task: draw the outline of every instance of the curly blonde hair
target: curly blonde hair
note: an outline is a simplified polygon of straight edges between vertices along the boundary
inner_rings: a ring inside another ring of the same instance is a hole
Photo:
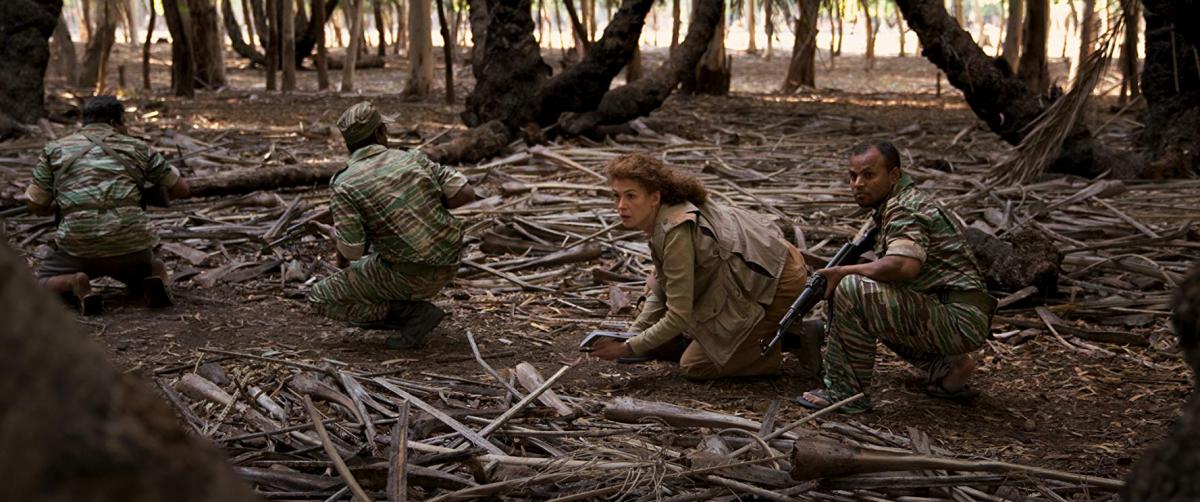
[[[698,206],[704,204],[707,199],[707,190],[697,178],[689,174],[668,166],[660,160],[644,154],[627,154],[616,158],[607,165],[606,172],[610,181],[614,179],[625,179],[637,182],[649,192],[659,191],[663,204],[675,204],[686,201]]]

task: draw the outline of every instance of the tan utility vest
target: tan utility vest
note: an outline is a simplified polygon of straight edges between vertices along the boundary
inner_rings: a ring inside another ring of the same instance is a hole
[[[765,314],[765,306],[772,303],[782,270],[787,260],[789,246],[778,227],[766,217],[744,210],[718,204],[710,200],[698,207],[688,202],[661,207],[649,242],[656,275],[655,295],[666,300],[663,272],[665,237],[670,230],[689,221],[698,225],[693,240],[696,261],[694,275],[693,314],[687,334],[698,341],[712,359],[720,366],[724,365]]]

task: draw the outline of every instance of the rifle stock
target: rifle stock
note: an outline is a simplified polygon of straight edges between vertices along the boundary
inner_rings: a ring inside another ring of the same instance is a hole
[[[788,330],[797,319],[802,319],[823,299],[828,286],[828,279],[818,271],[809,277],[803,290],[780,321],[777,329],[772,337],[764,337],[760,342],[760,355],[764,357],[771,352],[776,345],[780,343]],[[872,229],[853,241],[845,243],[822,270],[843,265],[857,261],[865,252],[871,250],[874,246],[877,229]]]

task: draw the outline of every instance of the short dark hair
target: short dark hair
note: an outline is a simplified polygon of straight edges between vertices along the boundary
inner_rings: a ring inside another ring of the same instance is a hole
[[[123,124],[124,107],[116,97],[109,95],[98,95],[87,100],[83,108],[82,115],[84,124],[98,123]]]
[[[897,168],[901,167],[901,161],[899,152],[895,145],[888,141],[881,141],[877,142],[865,142],[854,146],[851,150],[850,155],[854,157],[865,155],[872,150],[878,151],[884,162],[884,166],[888,169]]]
[[[386,127],[381,123],[367,138],[353,144],[348,144],[347,148],[350,153],[352,153],[362,148],[373,145],[380,144],[379,140],[377,138],[380,128]]]

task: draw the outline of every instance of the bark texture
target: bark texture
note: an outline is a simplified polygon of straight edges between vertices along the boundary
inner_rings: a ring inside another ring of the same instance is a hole
[[[431,92],[434,77],[434,62],[432,40],[432,24],[431,19],[432,9],[431,0],[411,0],[409,4],[409,61],[410,65],[409,78],[402,93],[409,96],[425,97]]]
[[[1039,94],[1043,94],[1048,91],[1050,83],[1047,62],[1047,46],[1050,21],[1050,7],[1049,0],[1025,0],[1026,8],[1026,16],[1022,37],[1022,49],[1019,61],[1019,68],[1017,73],[1030,89]]]
[[[1200,27],[1195,24],[1200,15],[1200,1],[1144,0],[1144,6],[1146,57],[1142,76],[1141,89],[1147,103],[1146,125],[1142,140],[1151,153],[1151,161],[1146,174],[1152,177],[1179,177],[1200,171],[1200,104]]]
[[[99,0],[95,5],[96,10],[92,16],[97,21],[92,30],[92,35],[87,41],[82,62],[79,83],[81,87],[93,88],[102,79],[108,57],[111,52],[115,39],[116,23],[118,14],[111,0]]]
[[[191,20],[192,46],[196,70],[196,80],[203,87],[209,89],[218,89],[226,84],[223,49],[221,42],[217,8],[213,0],[187,0]]]
[[[1126,502],[1138,502],[1200,500],[1200,477],[1193,475],[1200,467],[1200,398],[1194,389],[1183,408],[1181,417],[1172,427],[1167,437],[1146,451],[1136,463],[1125,480],[1120,499]],[[1172,303],[1174,332],[1195,379],[1200,372],[1200,268],[1195,268],[1175,293]]]
[[[230,41],[233,49],[238,55],[251,61],[251,65],[260,66],[266,66],[266,58],[264,54],[260,52],[251,44],[244,39],[233,10],[231,0],[222,0],[222,14],[225,30]]]
[[[981,268],[990,289],[1011,292],[1015,292],[1029,286],[1037,286],[1040,295],[1047,296],[1056,293],[1063,255],[1058,251],[1050,237],[1041,231],[1031,227],[1025,227],[1000,239],[974,228],[967,228],[964,234]]]
[[[187,27],[187,22],[178,4],[183,0],[162,0],[164,15],[172,40],[172,60],[171,81],[172,93],[177,96],[183,96],[190,97],[194,96],[195,80],[195,68],[191,43],[191,35]]]
[[[800,0],[800,15],[796,18],[795,39],[792,56],[787,75],[781,90],[785,93],[792,93],[802,86],[815,87],[815,65],[816,39],[818,31],[820,0]]]
[[[44,96],[43,79],[49,59],[49,39],[55,29],[62,6],[61,0],[0,0],[0,111],[0,115],[7,115],[18,122],[33,123],[44,115]]]
[[[153,502],[246,501],[259,500],[224,461],[221,451],[186,434],[177,419],[156,393],[134,376],[117,371],[107,360],[102,349],[77,329],[74,320],[51,295],[37,286],[24,261],[5,245],[0,245],[0,300],[5,306],[5,315],[0,317],[0,400],[6,404],[0,408],[0,444],[4,444],[4,454],[0,456],[0,479],[5,479],[4,498],[10,500],[49,500]]]
[[[1017,78],[1004,60],[988,56],[957,23],[937,0],[897,0],[909,26],[917,33],[922,45],[922,54],[946,74],[948,81],[962,92],[972,111],[1006,142],[1016,145],[1023,139],[1027,128],[1048,106],[1046,100]],[[1051,164],[1049,171],[1094,176],[1110,169],[1115,177],[1136,177],[1140,172],[1141,164],[1125,153],[1108,148],[1096,142],[1085,124],[1077,123],[1063,145],[1060,155]]]

